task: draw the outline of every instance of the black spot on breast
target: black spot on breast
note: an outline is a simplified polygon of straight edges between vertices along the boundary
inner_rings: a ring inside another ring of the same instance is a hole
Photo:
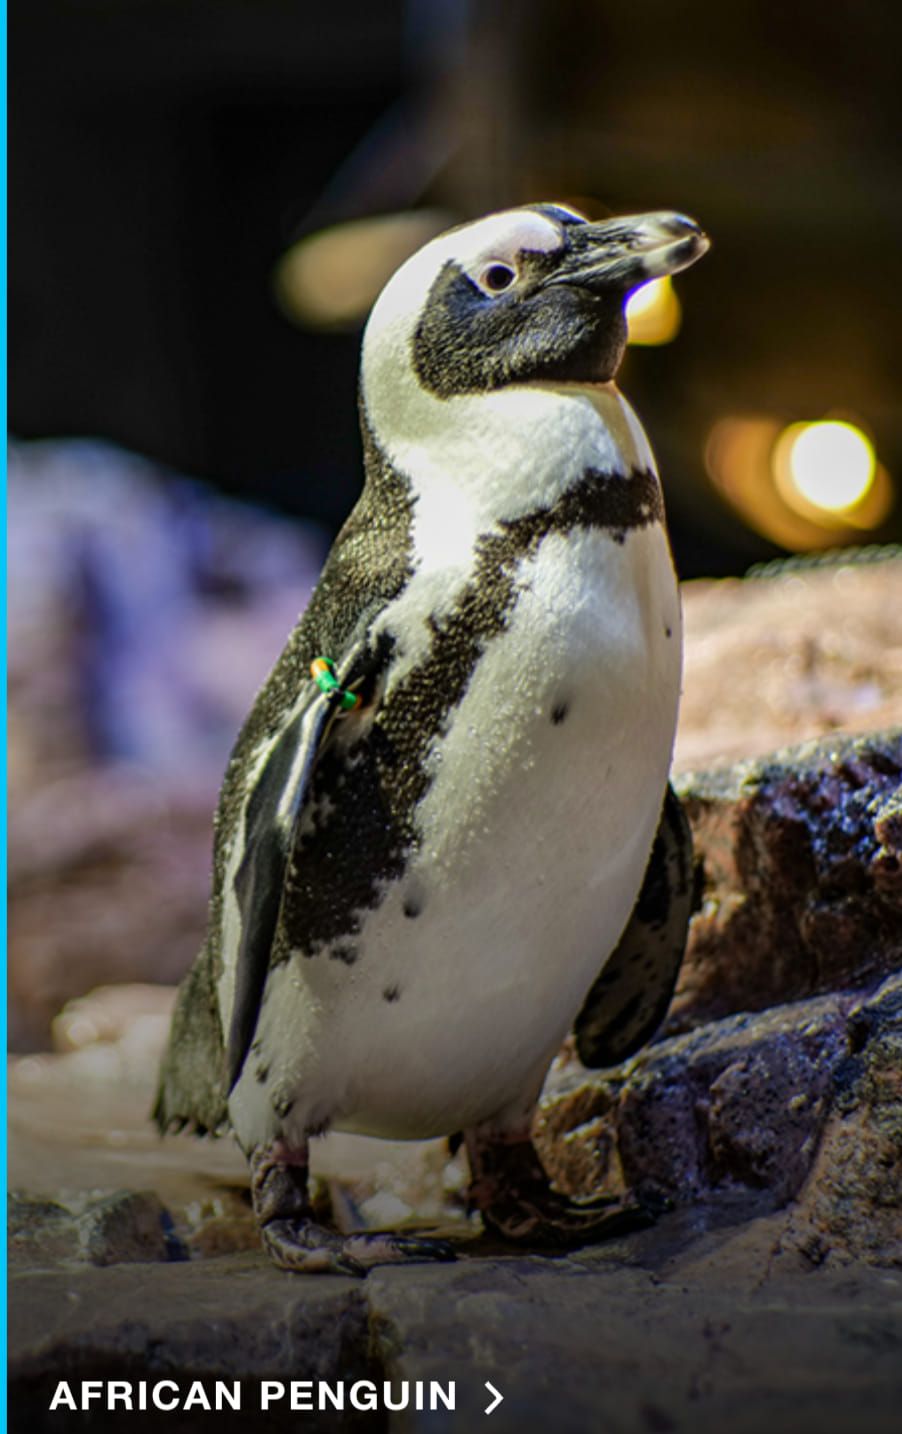
[[[559,702],[553,708],[551,714],[551,720],[553,725],[561,725],[566,719],[569,712],[569,703],[565,702]]]
[[[667,639],[671,639],[673,634],[672,629],[668,624],[665,629],[665,636]]]
[[[258,1066],[255,1070],[255,1078],[260,1083],[264,1083],[267,1081],[269,1074],[269,1068],[265,1066]]]
[[[294,1106],[295,1102],[293,1098],[283,1094],[276,1097],[273,1101],[273,1108],[276,1114],[280,1119],[284,1119],[290,1113]]]
[[[409,897],[404,901],[403,908],[404,916],[410,919],[416,919],[421,913],[422,907],[421,902],[414,898]]]
[[[396,984],[383,989],[383,998],[386,1002],[391,1003],[397,1002],[400,997],[400,989]]]

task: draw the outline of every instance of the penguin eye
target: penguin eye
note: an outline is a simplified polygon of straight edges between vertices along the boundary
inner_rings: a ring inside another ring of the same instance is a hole
[[[483,271],[480,281],[483,287],[492,293],[499,293],[509,288],[514,282],[516,278],[516,271],[510,266],[503,263],[492,263]]]

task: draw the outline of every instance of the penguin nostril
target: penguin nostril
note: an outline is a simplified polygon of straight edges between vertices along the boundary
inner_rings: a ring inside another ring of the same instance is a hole
[[[516,276],[514,269],[505,264],[495,263],[488,266],[481,276],[481,283],[485,288],[494,293],[501,292],[510,287],[515,280]]]

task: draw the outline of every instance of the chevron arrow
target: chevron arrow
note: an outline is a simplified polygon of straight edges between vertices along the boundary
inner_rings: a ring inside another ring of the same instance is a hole
[[[485,1381],[485,1386],[492,1397],[491,1402],[484,1411],[486,1415],[491,1414],[500,1404],[504,1397],[489,1381]]]

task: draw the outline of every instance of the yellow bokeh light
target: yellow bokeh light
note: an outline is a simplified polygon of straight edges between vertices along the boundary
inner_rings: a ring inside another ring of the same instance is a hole
[[[626,303],[626,315],[628,326],[628,343],[642,345],[661,345],[669,342],[676,336],[681,324],[681,305],[668,275],[646,283],[632,294]]]
[[[805,503],[828,513],[843,514],[856,507],[863,501],[874,481],[877,468],[876,454],[870,441],[862,431],[850,423],[837,420],[792,424],[780,435],[774,451],[775,476],[787,500],[791,502],[801,496]]]
[[[894,485],[885,467],[880,463],[869,439],[854,423],[838,419],[782,425],[775,415],[750,414],[726,416],[713,425],[706,444],[705,463],[714,487],[751,528],[788,549],[802,551],[830,546],[875,534],[894,507]]]
[[[311,328],[349,327],[361,323],[385,282],[407,257],[449,225],[454,217],[440,210],[423,210],[375,216],[354,220],[306,235],[292,246],[278,262],[274,276],[275,294],[284,312],[295,321]]]

